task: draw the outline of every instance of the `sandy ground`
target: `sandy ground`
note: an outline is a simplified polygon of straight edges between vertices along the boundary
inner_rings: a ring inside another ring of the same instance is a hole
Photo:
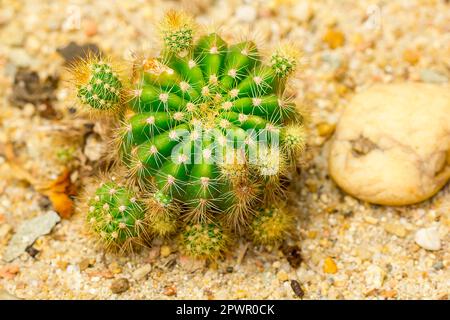
[[[286,243],[300,246],[303,261],[298,268],[292,267],[280,248],[254,247],[243,238],[236,246],[236,250],[215,263],[193,261],[179,254],[174,243],[156,240],[152,247],[134,255],[122,257],[104,253],[87,234],[83,225],[83,214],[77,213],[57,225],[51,234],[39,238],[28,252],[8,264],[0,259],[0,298],[8,293],[19,298],[46,299],[231,299],[238,298],[299,299],[291,287],[291,280],[298,281],[306,299],[447,299],[450,286],[449,215],[450,201],[448,185],[430,200],[418,205],[398,208],[369,205],[346,195],[331,181],[327,173],[326,157],[330,137],[340,113],[353,94],[375,83],[403,80],[434,82],[447,82],[450,75],[450,5],[445,1],[389,1],[380,6],[374,1],[221,1],[189,0],[189,11],[196,15],[199,22],[214,22],[228,38],[248,29],[268,49],[282,40],[298,43],[304,52],[303,65],[293,89],[299,102],[312,110],[309,150],[300,179],[296,180],[291,202],[298,217],[296,235]],[[81,190],[89,177],[98,171],[96,158],[103,145],[97,134],[102,128],[89,129],[88,120],[74,119],[69,110],[74,105],[63,80],[59,85],[53,105],[55,114],[49,114],[41,104],[27,104],[20,108],[11,102],[14,76],[20,66],[38,71],[41,78],[60,73],[64,81],[63,58],[56,51],[71,42],[96,44],[105,52],[130,61],[132,51],[155,52],[155,23],[167,8],[181,6],[175,1],[96,1],[5,1],[0,6],[0,95],[0,257],[4,252],[9,239],[23,221],[51,210],[51,205],[32,182],[54,180],[66,166],[72,171],[71,179]],[[439,230],[441,250],[428,251],[415,244],[414,236],[417,229],[433,226]],[[129,288],[120,294],[113,293],[111,287],[120,279],[128,279]],[[11,147],[16,156],[16,164],[12,167],[7,155]],[[17,178],[17,170],[17,166],[33,176]]]

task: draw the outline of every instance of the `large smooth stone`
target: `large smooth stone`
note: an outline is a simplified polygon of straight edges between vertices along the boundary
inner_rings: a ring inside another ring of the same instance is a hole
[[[389,205],[405,205],[420,202],[434,195],[450,179],[450,87],[417,83],[380,84],[355,95],[339,120],[330,150],[329,161],[330,175],[343,190],[359,199],[376,204]]]

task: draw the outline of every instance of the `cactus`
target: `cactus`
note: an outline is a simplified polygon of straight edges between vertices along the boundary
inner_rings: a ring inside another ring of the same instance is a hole
[[[265,245],[275,244],[285,238],[292,229],[293,223],[293,217],[286,209],[281,206],[272,206],[261,210],[254,218],[251,224],[251,237],[254,243]]]
[[[124,251],[132,248],[134,244],[139,244],[148,238],[145,208],[144,204],[138,199],[136,193],[132,190],[112,180],[104,183],[102,182],[96,191],[94,196],[89,200],[89,208],[87,218],[88,224],[91,229],[100,236],[100,239],[108,249]]]
[[[228,241],[228,237],[220,223],[189,223],[184,228],[181,235],[181,245],[182,249],[186,254],[197,257],[205,257],[207,258],[219,256],[226,245]]]
[[[87,82],[78,85],[78,97],[94,110],[113,108],[118,104],[120,110],[130,109],[121,117],[122,125],[116,139],[121,160],[127,166],[131,183],[135,183],[143,193],[149,194],[144,201],[144,210],[133,209],[135,216],[148,222],[147,230],[153,235],[168,236],[181,230],[181,245],[184,251],[195,256],[211,258],[219,256],[233,234],[249,230],[257,243],[267,243],[281,239],[292,220],[278,210],[269,208],[283,196],[285,176],[305,147],[304,115],[298,112],[294,102],[284,96],[288,77],[293,74],[297,66],[295,49],[280,46],[265,65],[255,43],[249,40],[230,45],[215,32],[196,39],[194,20],[183,14],[171,11],[166,16],[160,27],[163,49],[160,56],[136,61],[130,86],[123,85],[108,65],[93,61],[89,65],[90,75]],[[100,202],[91,207],[94,211],[89,215],[97,231],[113,243],[121,242],[123,238],[117,227],[106,227],[103,209]],[[105,188],[113,188],[108,183],[97,189],[97,196],[102,198]],[[274,220],[273,231],[265,224]],[[119,232],[120,237],[112,237],[112,232]],[[129,232],[132,237],[139,236],[137,232]],[[120,96],[127,96],[125,104]],[[268,217],[268,211],[275,213]]]
[[[86,109],[92,112],[110,111],[115,112],[121,107],[123,89],[123,85],[117,68],[111,60],[96,56],[90,56],[85,60],[79,61],[72,67],[73,73],[73,81],[75,85],[78,98],[82,106],[87,107]]]

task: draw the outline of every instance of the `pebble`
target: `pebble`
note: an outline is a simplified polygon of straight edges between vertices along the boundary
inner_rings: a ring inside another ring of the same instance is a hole
[[[84,152],[84,153],[89,160],[94,162],[100,160],[103,154],[103,145],[100,138],[97,134],[91,134],[87,137]]]
[[[13,229],[9,224],[3,223],[4,224],[0,224],[0,244],[4,244],[5,242],[9,240],[9,236],[11,233]]]
[[[243,5],[237,8],[235,16],[238,21],[245,22],[249,23],[254,21],[256,18],[257,14],[256,10],[253,6],[249,5]]]
[[[407,49],[403,51],[403,59],[409,63],[409,64],[413,65],[417,64],[420,59],[420,55],[418,51],[409,49]]]
[[[12,49],[10,52],[9,58],[12,63],[17,67],[21,67],[23,68],[28,67],[32,65],[32,58],[25,50],[18,48],[16,49]]]
[[[417,231],[415,235],[415,242],[421,247],[427,250],[435,251],[440,250],[441,246],[441,241],[438,230],[436,227],[431,227],[427,228],[422,228],[418,230]]]
[[[160,256],[163,257],[167,257],[171,254],[171,250],[170,246],[164,245],[162,246],[161,247],[160,252]]]
[[[332,49],[335,49],[343,46],[345,42],[345,35],[339,30],[334,28],[330,28],[324,35],[322,40],[325,43]]]
[[[122,269],[118,263],[116,262],[112,262],[109,266],[108,268],[110,272],[111,271],[114,274],[118,274],[122,273],[123,270]]]
[[[85,258],[78,264],[80,271],[83,271],[87,269],[88,268],[93,266],[95,262],[95,260],[89,258]]]
[[[289,279],[288,275],[284,270],[280,270],[277,274],[277,278],[278,280],[283,282],[288,280]]]
[[[328,257],[324,260],[323,271],[328,274],[333,274],[337,273],[338,269],[336,264],[332,258],[330,257]]]
[[[169,296],[175,296],[177,294],[177,290],[175,286],[176,285],[169,285],[164,288],[164,295]]]
[[[20,300],[19,298],[9,293],[5,290],[1,288],[0,289],[0,300]]]
[[[124,278],[120,278],[115,280],[114,280],[110,287],[111,291],[115,294],[119,294],[124,292],[128,290],[130,287],[128,279]]]
[[[335,129],[335,125],[324,122],[322,122],[318,124],[317,127],[318,132],[321,137],[328,137],[332,135]]]
[[[427,69],[423,69],[425,70],[421,70],[420,75],[421,80],[425,82],[432,83],[441,84],[439,83],[444,83],[448,82],[448,78],[444,75],[433,70]]]
[[[437,270],[441,270],[445,268],[443,267],[445,267],[443,262],[441,261],[436,261],[438,262],[434,263],[432,267],[433,267],[433,269]]]
[[[375,85],[371,88],[354,96],[338,122],[329,154],[329,167],[330,175],[343,190],[362,200],[372,203],[384,205],[407,205],[423,201],[434,195],[450,179],[450,165],[445,161],[450,147],[450,89],[431,84],[416,83],[408,83],[382,84]]]
[[[407,231],[401,224],[397,223],[386,223],[384,226],[384,228],[387,232],[395,235],[401,238],[403,238],[406,236],[407,232]]]
[[[179,258],[179,264],[182,269],[188,272],[194,272],[203,268],[204,264],[204,261],[190,257],[185,255],[181,255]]]
[[[386,275],[384,270],[378,266],[376,265],[370,265],[367,269],[365,273],[365,279],[367,287],[371,289],[378,289],[382,287],[384,280]]]
[[[16,265],[7,265],[1,268],[0,269],[0,280],[1,278],[9,280],[14,279],[20,270],[18,266]]]
[[[95,21],[91,20],[87,20],[85,23],[84,28],[84,32],[86,36],[91,37],[97,34],[98,31],[97,24]]]
[[[9,262],[20,256],[29,246],[33,244],[36,239],[41,236],[49,233],[53,228],[60,220],[59,215],[53,211],[49,211],[48,213],[41,215],[29,220],[24,221],[18,228],[16,232],[13,236],[9,243],[3,258],[5,261]]]
[[[151,271],[152,270],[152,266],[149,264],[147,264],[137,269],[133,272],[133,278],[136,280],[141,280],[145,278]]]
[[[371,216],[364,216],[364,220],[368,223],[374,225],[376,225],[378,223],[378,219],[375,218]]]

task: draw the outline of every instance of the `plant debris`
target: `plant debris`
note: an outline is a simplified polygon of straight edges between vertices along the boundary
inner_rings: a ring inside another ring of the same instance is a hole
[[[80,45],[72,41],[67,46],[57,49],[57,51],[65,60],[65,64],[70,64],[74,62],[78,59],[84,59],[91,55],[95,56],[99,56],[102,54],[100,48],[95,44],[91,43]]]
[[[301,249],[297,246],[288,246],[286,245],[282,247],[282,251],[290,265],[294,268],[297,269],[300,265],[303,260],[302,257],[301,253]]]
[[[25,68],[19,68],[15,74],[12,92],[10,99],[13,104],[22,108],[25,104],[30,103],[38,107],[39,115],[45,118],[53,118],[57,115],[51,103],[56,99],[55,90],[58,85],[59,77],[55,75],[49,76],[41,82],[38,72]]]

